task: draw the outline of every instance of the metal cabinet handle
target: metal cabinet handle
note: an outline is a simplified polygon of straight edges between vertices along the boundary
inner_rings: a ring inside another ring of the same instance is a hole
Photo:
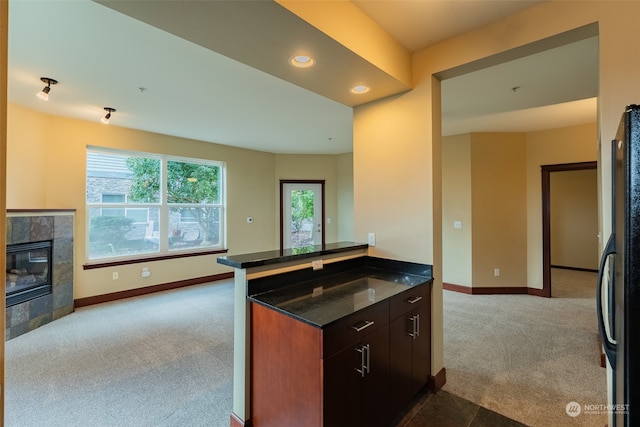
[[[365,320],[357,324],[351,326],[351,328],[355,330],[357,332],[359,332],[373,325],[374,323],[374,321],[369,321]]]
[[[407,318],[408,321],[411,322],[410,328],[410,332],[407,332],[408,335],[415,339],[415,316],[412,316]]]
[[[363,370],[366,369],[366,374],[370,373],[370,349],[369,344],[367,344],[363,347],[366,349],[366,365],[365,365]]]
[[[361,378],[365,376],[365,352],[364,347],[357,347],[355,350],[360,353],[360,368],[355,368],[356,371],[361,374]]]
[[[408,320],[412,323],[411,327],[412,331],[407,334],[412,337],[414,339],[418,338],[420,334],[420,318],[419,314],[417,314],[413,316],[408,318]]]
[[[407,301],[408,303],[413,304],[423,299],[422,298],[421,296],[414,296],[407,299]]]
[[[356,371],[361,374],[361,377],[363,377],[370,372],[370,354],[369,350],[370,348],[368,344],[357,347],[355,350],[360,353],[360,368],[355,368]]]

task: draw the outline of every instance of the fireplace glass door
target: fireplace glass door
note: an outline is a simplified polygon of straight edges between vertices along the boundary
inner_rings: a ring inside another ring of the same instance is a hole
[[[7,245],[6,276],[6,307],[14,305],[51,293],[51,253],[52,246],[51,241],[42,241],[19,244]]]

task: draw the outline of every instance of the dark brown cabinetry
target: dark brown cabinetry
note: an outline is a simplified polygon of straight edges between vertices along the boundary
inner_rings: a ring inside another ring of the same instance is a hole
[[[398,413],[417,392],[427,384],[430,375],[431,355],[430,332],[431,327],[430,304],[430,294],[428,286],[419,286],[406,293],[394,297],[390,302],[391,321],[390,326],[390,405],[392,413]]]
[[[430,369],[430,282],[425,282],[358,310],[321,328],[289,315],[285,312],[255,302],[251,303],[251,402],[252,422],[255,427],[277,426],[350,427],[385,427],[396,416],[419,390],[428,383]]]
[[[319,363],[322,352],[322,337],[321,330],[270,308],[252,302],[251,307],[251,424],[256,427],[318,427],[322,425],[322,374]]]
[[[350,342],[335,354],[329,354],[322,361],[324,374],[323,407],[324,425],[335,427],[372,426],[385,426],[391,418],[388,405],[389,397],[389,332],[387,304],[380,304],[353,319],[352,324],[346,329],[339,331],[332,327],[337,339],[345,332],[350,336],[360,335],[357,341]],[[333,335],[330,331],[324,338],[331,342]]]

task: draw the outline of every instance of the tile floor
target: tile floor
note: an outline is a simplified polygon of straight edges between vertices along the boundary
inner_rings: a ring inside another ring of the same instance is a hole
[[[459,397],[442,390],[434,394],[429,392],[422,393],[415,398],[410,410],[405,414],[401,415],[392,425],[396,427],[526,427],[525,425]]]

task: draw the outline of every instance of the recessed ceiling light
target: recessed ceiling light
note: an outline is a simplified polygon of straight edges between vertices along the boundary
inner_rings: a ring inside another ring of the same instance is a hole
[[[300,68],[307,68],[313,66],[315,62],[314,58],[310,56],[306,55],[298,55],[294,56],[289,59],[289,63],[294,66]]]
[[[362,94],[366,93],[370,91],[370,87],[369,87],[365,85],[356,85],[350,89],[350,92],[356,94]]]

